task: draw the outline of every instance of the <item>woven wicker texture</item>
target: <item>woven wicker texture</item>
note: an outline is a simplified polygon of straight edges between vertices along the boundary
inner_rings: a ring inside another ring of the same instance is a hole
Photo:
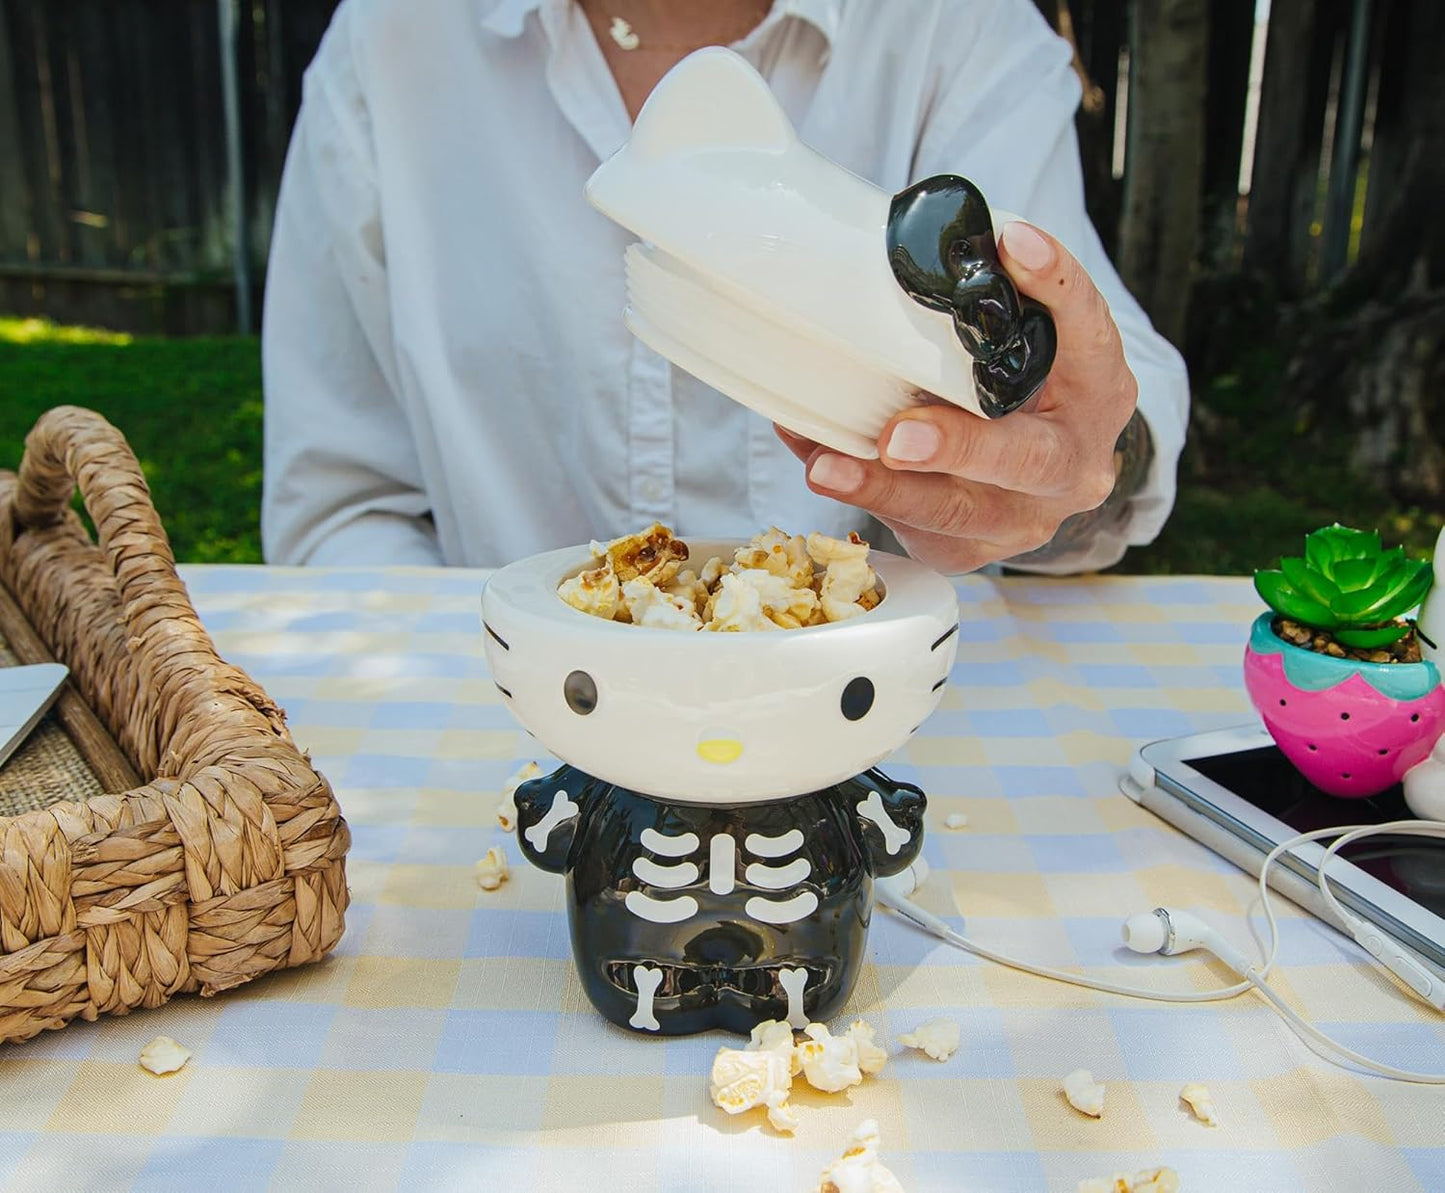
[[[84,800],[103,793],[103,786],[72,741],[51,714],[47,714],[0,770],[0,819],[43,808],[64,800]],[[19,661],[4,638],[0,634],[0,667],[16,666]]]
[[[350,835],[329,786],[294,746],[280,710],[247,674],[221,660],[193,611],[136,460],[118,431],[93,412],[65,406],[46,413],[30,433],[18,476],[0,473],[0,579],[51,651],[70,667],[74,685],[148,784],[0,819],[0,1042],[25,1039],[70,1020],[160,1005],[179,992],[215,994],[273,970],[317,960],[340,940],[347,901],[344,862]],[[98,532],[93,544],[68,503],[77,485]]]

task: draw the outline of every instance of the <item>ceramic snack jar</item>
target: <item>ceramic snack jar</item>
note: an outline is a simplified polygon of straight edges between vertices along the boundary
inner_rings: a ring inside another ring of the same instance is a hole
[[[538,555],[497,571],[481,598],[485,649],[494,680],[515,717],[564,765],[516,791],[518,844],[532,864],[565,876],[574,959],[585,990],[599,1011],[615,1023],[646,1033],[681,1034],[719,1027],[744,1034],[763,1019],[785,1019],[797,1025],[833,1015],[848,998],[864,955],[874,879],[904,870],[921,849],[925,796],[917,787],[889,780],[875,765],[902,745],[937,705],[957,651],[957,594],[943,577],[908,559],[874,552],[869,556],[884,595],[878,607],[845,621],[808,628],[749,633],[679,632],[604,620],[572,609],[556,594],[559,583],[594,563],[586,546]],[[740,542],[693,542],[691,559],[730,558]]]

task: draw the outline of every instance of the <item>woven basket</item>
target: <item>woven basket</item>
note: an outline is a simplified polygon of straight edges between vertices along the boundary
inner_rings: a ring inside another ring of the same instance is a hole
[[[348,898],[343,865],[350,835],[328,784],[293,745],[280,710],[250,677],[218,658],[189,601],[136,459],[117,430],[93,412],[63,406],[44,415],[29,435],[19,474],[0,473],[0,579],[46,648],[69,667],[75,691],[108,730],[145,785],[0,819],[0,1042],[22,1040],[71,1020],[161,1005],[177,993],[215,994],[269,972],[319,959],[340,940]],[[98,532],[95,545],[68,504],[77,485]]]

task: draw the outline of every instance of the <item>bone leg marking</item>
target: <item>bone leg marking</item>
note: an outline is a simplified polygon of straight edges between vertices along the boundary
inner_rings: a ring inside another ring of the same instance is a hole
[[[801,1030],[807,1026],[808,1021],[804,1008],[804,992],[808,975],[806,969],[800,968],[784,968],[779,971],[779,981],[786,993],[788,1002],[787,1021],[794,1029]]]
[[[629,1020],[629,1025],[637,1029],[656,1031],[660,1029],[660,1025],[653,1012],[653,1004],[654,996],[663,978],[662,969],[640,965],[633,967],[633,978],[638,990],[638,1002],[636,1010]]]
[[[531,846],[540,853],[546,849],[548,839],[555,828],[565,821],[577,815],[579,809],[577,804],[569,799],[566,790],[559,790],[555,795],[550,809],[538,823],[525,830],[524,835]]]
[[[883,804],[881,793],[874,791],[856,807],[858,814],[875,824],[883,834],[886,852],[891,855],[895,854],[907,844],[910,839],[910,833],[896,824],[889,816]]]

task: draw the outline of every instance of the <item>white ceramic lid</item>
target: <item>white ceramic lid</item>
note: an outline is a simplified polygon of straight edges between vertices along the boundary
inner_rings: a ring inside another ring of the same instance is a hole
[[[763,79],[742,57],[714,46],[689,55],[658,83],[637,119],[630,141],[591,176],[585,192],[594,206],[643,240],[628,251],[628,325],[644,342],[689,372],[789,429],[859,457],[876,457],[876,438],[891,415],[931,393],[979,414],[973,359],[961,346],[949,315],[920,306],[901,289],[890,269],[886,241],[891,195],[803,145]],[[994,211],[995,228],[1012,217]]]

